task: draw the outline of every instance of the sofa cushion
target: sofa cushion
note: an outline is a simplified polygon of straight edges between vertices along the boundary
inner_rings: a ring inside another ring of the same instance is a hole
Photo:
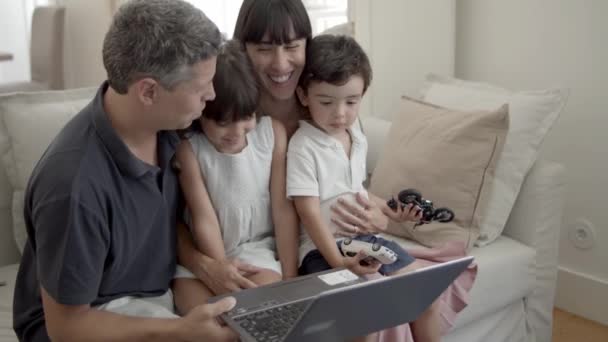
[[[30,174],[44,151],[66,122],[85,106],[93,97],[98,88],[84,88],[60,91],[50,91],[26,93],[16,93],[0,95],[0,143],[5,145],[0,147],[2,162],[12,189],[11,196],[14,234],[18,248],[22,251],[26,236],[23,215],[23,196]]]
[[[15,264],[6,266],[0,267],[0,282],[6,282],[6,285],[0,287],[0,341],[17,341],[17,340],[12,327],[12,311],[13,295],[18,265]]]
[[[502,153],[497,163],[495,175],[488,198],[488,208],[487,213],[482,219],[480,236],[476,244],[481,245],[488,244],[501,235],[525,176],[536,160],[540,146],[545,136],[555,122],[566,101],[567,93],[566,89],[554,89],[539,91],[530,91],[514,92],[488,84],[472,82],[434,75],[428,75],[428,83],[423,96],[424,100],[440,106],[457,110],[493,110],[505,103],[509,103],[510,126]]]
[[[535,263],[536,251],[530,247],[508,237],[502,236],[488,246],[472,248],[470,255],[474,256],[478,268],[474,284],[469,294],[470,301],[465,309],[457,317],[455,328],[460,327],[498,311],[512,303],[530,295],[534,289],[536,276],[536,267]],[[384,238],[395,241],[408,250],[422,248],[416,242],[390,235],[382,234]]]
[[[422,192],[423,197],[434,201],[436,207],[450,207],[455,213],[455,220],[449,223],[432,222],[415,228],[412,222],[399,223],[391,222],[387,231],[393,234],[406,237],[428,246],[439,246],[448,241],[462,241],[470,248],[479,234],[480,220],[483,216],[496,161],[500,154],[508,126],[508,116],[507,105],[495,111],[454,111],[403,97],[399,115],[394,119],[371,179],[370,192],[382,198],[390,198],[397,195],[399,191],[408,188],[415,188]]]

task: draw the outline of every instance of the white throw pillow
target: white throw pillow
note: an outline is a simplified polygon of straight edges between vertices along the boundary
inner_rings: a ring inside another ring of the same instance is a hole
[[[25,189],[32,171],[39,159],[50,143],[67,122],[93,99],[97,87],[57,91],[49,91],[25,93],[14,93],[0,95],[0,145],[1,159],[11,188],[12,204],[13,233],[20,252],[22,251],[27,237],[23,215],[23,198]]]
[[[568,93],[567,89],[553,89],[537,91],[522,91],[516,92],[488,84],[462,80],[430,74],[427,78],[427,85],[423,92],[423,100],[440,106],[457,110],[495,110],[505,103],[509,104],[510,124],[503,150],[496,167],[495,176],[487,209],[487,215],[482,218],[480,236],[475,244],[481,246],[489,244],[501,235],[525,177],[535,162],[543,139],[556,121],[567,99]]]

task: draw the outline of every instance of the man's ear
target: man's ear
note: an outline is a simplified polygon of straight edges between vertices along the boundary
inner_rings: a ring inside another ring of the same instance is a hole
[[[136,82],[135,87],[134,87],[137,94],[138,99],[140,100],[142,104],[146,105],[150,105],[154,103],[156,98],[158,95],[158,87],[160,86],[157,81],[151,78],[143,78]]]
[[[296,93],[302,105],[306,107],[308,106],[308,98],[305,92],[301,86],[298,86],[296,89]]]

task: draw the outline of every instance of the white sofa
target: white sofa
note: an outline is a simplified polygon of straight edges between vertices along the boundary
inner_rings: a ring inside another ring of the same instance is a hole
[[[560,165],[540,159],[528,174],[503,234],[494,242],[484,247],[475,247],[472,251],[479,268],[478,275],[470,295],[470,305],[459,315],[454,328],[443,340],[449,342],[473,342],[528,341],[551,342],[553,300],[557,273],[557,254],[564,193],[563,170]],[[0,261],[0,281],[8,284],[0,287],[0,341],[15,341],[11,319],[12,297],[17,267],[14,249],[10,199],[12,192],[4,170],[0,170],[0,197],[4,199],[0,201],[0,246],[4,249]],[[370,143],[369,163],[372,168],[388,131],[390,123],[369,116],[362,121]],[[12,141],[0,135],[0,153],[5,154],[7,149],[5,145]],[[5,125],[4,114],[0,106],[0,124]],[[414,242],[397,239],[406,246]],[[45,131],[44,135],[53,135],[52,131]],[[41,152],[47,145],[38,147]],[[35,155],[25,159],[37,159]],[[60,120],[67,119],[65,114]],[[60,123],[52,126],[60,127]]]

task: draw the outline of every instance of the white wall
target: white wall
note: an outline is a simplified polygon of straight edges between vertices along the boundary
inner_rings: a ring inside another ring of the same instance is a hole
[[[418,96],[427,73],[433,72],[451,76],[454,71],[454,50],[455,6],[454,0],[355,0],[350,2],[354,8],[353,13],[355,24],[355,36],[369,54],[374,74],[374,78],[364,103],[363,115],[369,114],[391,119],[398,109],[399,100],[402,95]]]
[[[22,1],[5,1],[0,1],[0,51],[7,52],[13,54],[13,61],[0,61],[0,83],[18,81],[28,80],[30,76],[29,61],[29,44],[28,31],[26,26],[24,4]]]
[[[559,121],[544,143],[542,157],[561,162],[566,166],[568,189],[560,252],[560,268],[556,305],[574,313],[608,324],[608,211],[606,207],[608,188],[607,128],[608,88],[608,20],[608,2],[604,0],[460,0],[457,5],[456,64],[456,77],[491,82],[514,89],[540,89],[557,85],[568,86],[571,91],[568,103]],[[587,250],[576,249],[568,240],[568,232],[578,218],[586,219],[596,227],[595,247]]]

